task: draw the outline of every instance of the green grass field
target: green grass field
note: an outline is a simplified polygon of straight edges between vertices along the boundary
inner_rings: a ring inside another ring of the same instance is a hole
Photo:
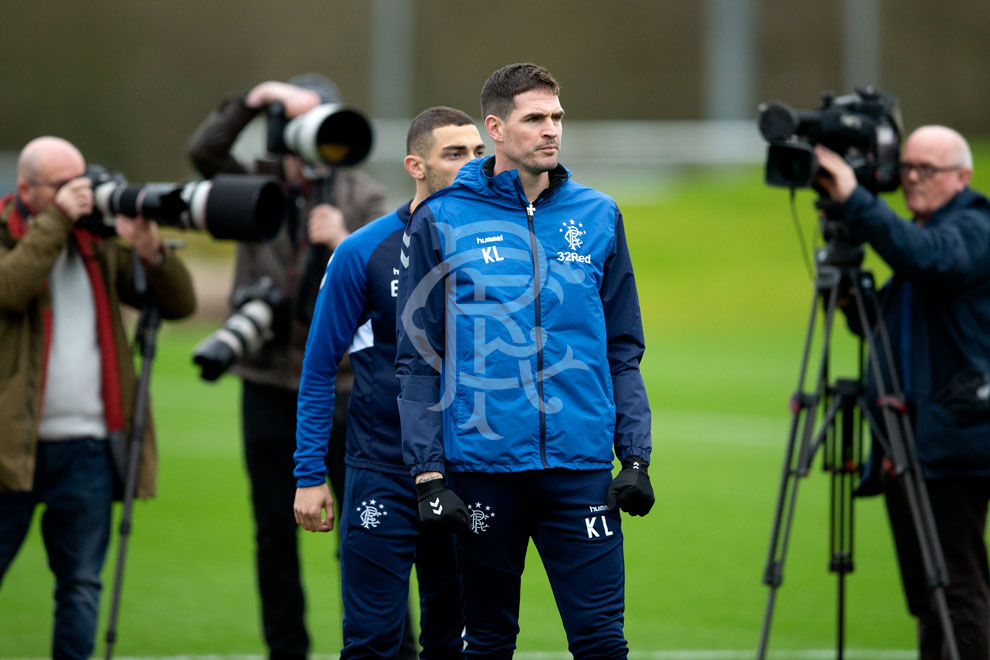
[[[692,172],[658,182],[653,195],[622,203],[648,338],[643,370],[653,409],[654,450],[651,474],[659,502],[648,517],[624,520],[627,579],[626,635],[641,658],[664,651],[755,650],[768,591],[761,583],[788,428],[787,399],[795,388],[812,287],[791,219],[787,191],[763,187],[757,168]],[[189,359],[191,347],[217,324],[201,320],[165,327],[154,371],[153,395],[160,440],[160,485],[157,500],[137,503],[128,555],[116,654],[120,656],[264,655],[254,583],[250,515],[239,441],[238,382],[229,376],[212,385],[199,381]],[[827,476],[817,470],[799,486],[798,508],[771,631],[771,650],[831,649],[835,644],[836,578],[828,572]],[[882,503],[874,499],[856,502],[856,570],[847,580],[847,647],[858,649],[912,649],[915,635],[903,603]],[[45,657],[49,652],[52,581],[36,525],[0,588],[0,657]],[[340,648],[338,584],[333,535],[303,534],[303,555],[314,653],[334,655]],[[521,606],[519,652],[566,653],[562,628],[539,560],[532,547]],[[851,360],[855,345],[839,329],[835,344],[836,377]],[[102,650],[116,548],[108,555],[98,655]],[[807,237],[813,237],[812,194],[799,192],[796,205]],[[884,279],[884,266],[871,257],[866,264]]]

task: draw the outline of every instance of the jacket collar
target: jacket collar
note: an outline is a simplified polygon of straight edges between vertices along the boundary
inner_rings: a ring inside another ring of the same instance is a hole
[[[982,208],[986,213],[990,213],[990,201],[983,195],[967,187],[958,193],[941,207],[935,211],[926,224],[926,228],[936,225],[950,215],[960,210],[968,208]]]
[[[410,206],[413,200],[410,199],[395,210],[399,221],[408,226],[412,214],[410,210]]]
[[[462,167],[455,180],[455,185],[462,185],[481,195],[492,197],[506,197],[518,201],[522,189],[517,170],[508,170],[496,175],[494,173],[495,155],[473,160]],[[571,176],[570,172],[563,165],[558,163],[557,167],[549,173],[549,187],[541,193],[541,197],[547,197],[554,194]]]
[[[6,214],[9,207],[10,211],[6,219],[11,236],[17,241],[26,234],[28,227],[28,218],[32,215],[27,206],[16,193],[11,193],[0,199],[0,215]]]

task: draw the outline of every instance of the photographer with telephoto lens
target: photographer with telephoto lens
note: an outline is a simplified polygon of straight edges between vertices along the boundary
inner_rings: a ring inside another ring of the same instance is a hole
[[[144,299],[134,274],[142,269],[162,319],[179,319],[194,313],[195,297],[188,270],[159,236],[156,223],[141,217],[116,216],[114,232],[119,238],[102,238],[78,224],[93,208],[92,182],[84,176],[86,162],[77,148],[63,139],[45,136],[30,141],[17,159],[17,191],[0,198],[0,581],[26,537],[36,504],[45,504],[42,522],[44,542],[56,586],[51,657],[84,659],[92,655],[97,624],[102,568],[110,536],[112,498],[121,496],[121,475],[111,456],[111,446],[131,438],[131,427],[143,428],[135,496],[153,496],[157,463],[153,425],[135,421],[137,377],[120,310],[121,303],[140,308]]]
[[[271,321],[272,338],[254,352],[246,352],[235,360],[230,370],[242,379],[242,428],[256,532],[256,564],[265,639],[272,657],[305,657],[310,643],[304,622],[304,601],[297,546],[297,526],[292,512],[296,486],[293,470],[297,392],[313,305],[329,253],[350,233],[384,213],[384,190],[380,184],[348,166],[363,158],[370,146],[370,135],[350,113],[336,112],[311,124],[308,113],[327,105],[339,105],[340,98],[336,86],[321,75],[307,73],[287,82],[269,81],[258,84],[247,93],[228,98],[196,129],[187,146],[188,154],[202,175],[209,178],[219,173],[274,173],[282,182],[287,198],[281,230],[272,240],[262,243],[238,243],[233,290],[242,291],[268,276],[280,293],[278,306],[274,308]],[[272,112],[281,138],[267,140],[281,151],[251,162],[240,162],[232,153],[235,141],[256,116]],[[342,449],[348,397],[352,380],[346,367],[337,381],[337,403],[332,446]],[[319,142],[320,162],[308,162],[299,145],[308,137]],[[342,454],[332,460],[331,483],[342,494],[343,467]],[[342,132],[325,139],[319,128],[338,116],[346,118]],[[291,121],[306,116],[304,127]]]
[[[986,546],[984,540],[990,490],[990,216],[990,200],[969,187],[974,162],[967,142],[958,132],[942,126],[921,126],[907,138],[898,167],[905,202],[913,221],[903,221],[860,182],[847,160],[822,144],[813,147],[819,168],[814,184],[839,207],[835,215],[853,242],[867,242],[893,270],[893,276],[878,293],[884,323],[889,333],[893,366],[900,378],[914,432],[917,452],[948,571],[946,594],[960,659],[990,658],[990,585]],[[929,594],[909,506],[877,438],[859,494],[884,492],[909,610],[918,619],[919,655],[923,660],[937,660],[943,656],[943,632]],[[867,397],[877,417],[876,383],[867,381]],[[858,333],[874,331],[853,326]]]

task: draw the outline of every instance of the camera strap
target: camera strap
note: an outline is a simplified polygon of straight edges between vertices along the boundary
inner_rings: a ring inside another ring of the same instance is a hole
[[[287,232],[294,250],[298,250],[301,237],[305,235],[305,224],[301,218],[303,212],[306,206],[306,191],[299,186],[294,184],[288,184],[286,187],[287,205],[285,221]]]
[[[302,268],[298,283],[296,307],[297,317],[307,324],[311,322],[314,312],[315,302],[324,273],[332,251],[329,247],[319,244],[314,245],[308,240],[308,215],[304,222],[300,222],[299,251],[304,253]],[[309,180],[311,204],[309,210],[320,204],[332,204],[334,188],[335,171],[331,169],[326,177]],[[297,253],[297,265],[302,254]]]

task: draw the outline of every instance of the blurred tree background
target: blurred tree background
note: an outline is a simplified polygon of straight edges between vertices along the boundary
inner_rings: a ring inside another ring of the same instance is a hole
[[[936,4],[918,0],[662,0],[556,0],[483,3],[448,0],[295,0],[279,3],[262,0],[60,0],[48,3],[4,0],[0,48],[0,186],[12,188],[16,154],[27,141],[41,133],[63,136],[78,145],[88,160],[122,172],[131,182],[178,181],[197,177],[185,155],[185,142],[199,123],[224,97],[245,92],[258,82],[316,70],[337,81],[345,101],[372,119],[376,145],[361,167],[386,184],[391,207],[407,199],[413,188],[401,164],[407,120],[426,107],[444,103],[478,116],[480,87],[493,70],[507,63],[530,60],[547,66],[560,81],[567,118],[562,160],[581,182],[600,188],[625,203],[670,186],[685,166],[763,163],[765,148],[753,122],[759,102],[778,98],[797,108],[817,108],[824,89],[847,94],[856,85],[872,84],[898,95],[906,129],[933,122],[953,125],[972,139],[990,136],[990,116],[984,111],[990,44],[985,35],[990,16],[990,3],[949,0]],[[219,315],[225,306],[232,244],[186,234],[202,314]]]
[[[924,0],[852,0],[824,3],[813,0],[626,0],[559,0],[476,3],[435,0],[294,0],[277,4],[263,0],[103,0],[99,2],[6,0],[3,4],[3,38],[0,43],[1,150],[16,151],[30,138],[43,133],[61,135],[77,143],[89,159],[124,171],[131,180],[171,180],[192,174],[182,147],[196,124],[225,96],[243,91],[262,79],[283,79],[304,71],[322,71],[338,83],[346,101],[376,118],[409,118],[428,105],[448,104],[477,115],[480,86],[493,69],[514,61],[535,61],[548,67],[560,81],[568,119],[651,120],[752,119],[759,101],[778,97],[799,108],[817,107],[821,90],[850,91],[851,84],[877,84],[899,96],[907,128],[938,120],[973,136],[990,134],[990,119],[985,111],[990,4],[953,0],[933,4]]]

